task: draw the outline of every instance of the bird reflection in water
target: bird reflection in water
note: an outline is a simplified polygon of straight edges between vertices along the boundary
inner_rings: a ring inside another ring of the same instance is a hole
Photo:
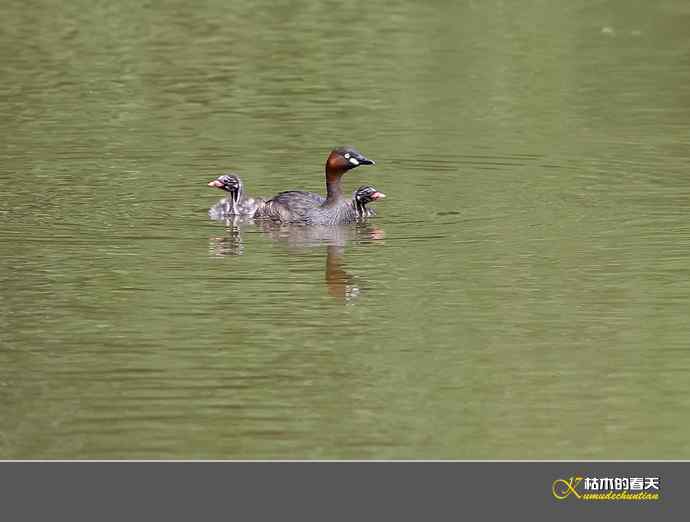
[[[209,255],[212,257],[237,256],[244,254],[244,248],[241,229],[243,225],[246,225],[247,220],[235,215],[216,220],[224,223],[226,228],[226,235],[222,236],[213,236],[209,238]]]
[[[324,277],[328,294],[343,303],[351,303],[360,295],[361,289],[357,282],[358,278],[345,270],[344,256],[347,244],[351,242],[361,245],[376,244],[385,238],[385,231],[364,221],[354,225],[305,226],[301,225],[279,224],[267,221],[233,216],[222,221],[226,226],[226,236],[214,236],[209,238],[209,251],[211,256],[238,256],[244,253],[242,234],[248,227],[254,227],[277,243],[287,247],[288,251],[300,252],[312,248],[326,246],[326,260]]]

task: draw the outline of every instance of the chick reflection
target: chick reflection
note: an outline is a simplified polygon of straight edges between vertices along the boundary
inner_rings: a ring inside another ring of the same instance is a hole
[[[234,256],[242,255],[244,251],[244,247],[242,239],[242,226],[247,222],[240,216],[228,216],[224,218],[216,220],[224,223],[226,228],[226,236],[211,236],[209,239],[209,255],[213,257]]]

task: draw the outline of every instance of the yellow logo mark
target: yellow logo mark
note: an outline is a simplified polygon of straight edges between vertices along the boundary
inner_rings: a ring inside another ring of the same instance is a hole
[[[583,477],[570,477],[569,480],[559,479],[554,480],[552,486],[552,492],[554,497],[559,500],[565,499],[572,494],[580,500],[581,496],[576,490],[576,488],[583,479]]]

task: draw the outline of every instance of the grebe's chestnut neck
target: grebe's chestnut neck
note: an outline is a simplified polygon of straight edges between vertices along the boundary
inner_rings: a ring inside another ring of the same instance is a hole
[[[338,201],[343,199],[342,189],[340,183],[340,179],[345,172],[362,165],[375,165],[374,161],[367,158],[353,147],[348,146],[339,147],[331,151],[326,162],[325,169],[326,174],[327,196],[326,205],[334,204]]]

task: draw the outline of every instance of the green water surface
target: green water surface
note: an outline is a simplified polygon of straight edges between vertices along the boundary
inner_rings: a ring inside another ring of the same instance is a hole
[[[0,7],[0,458],[437,459],[690,459],[690,5],[684,0],[589,2],[369,1],[44,2],[8,0]],[[297,188],[323,192],[323,164],[330,148],[350,143],[378,163],[347,174],[346,190],[370,183],[389,196],[377,205],[379,216],[364,225],[310,230],[212,222],[205,213],[222,195],[205,184],[225,170],[239,171],[253,195]]]

